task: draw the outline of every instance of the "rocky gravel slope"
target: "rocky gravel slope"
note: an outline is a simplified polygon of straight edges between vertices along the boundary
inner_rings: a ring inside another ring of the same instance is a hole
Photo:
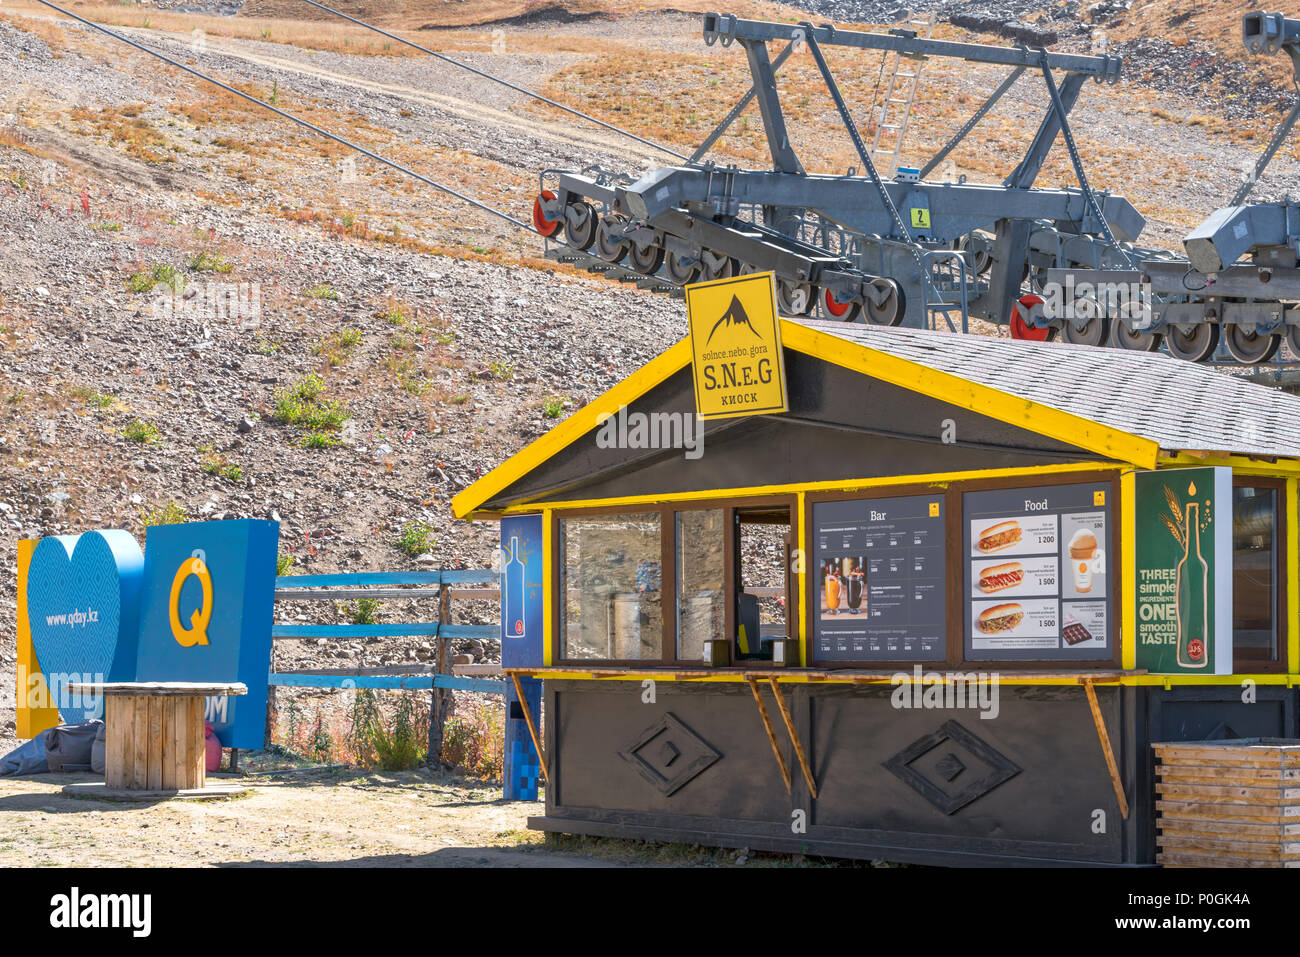
[[[105,70],[100,46],[55,55],[41,39],[0,21],[0,84],[30,84],[0,125],[0,234],[0,521],[1,593],[11,612],[0,617],[0,740],[11,732],[14,655],[15,541],[92,527],[124,527],[142,536],[145,521],[173,504],[191,518],[260,517],[280,520],[282,552],[294,555],[294,572],[488,566],[496,528],[451,521],[448,502],[455,493],[681,336],[680,303],[582,276],[554,275],[518,264],[435,255],[394,242],[367,242],[261,210],[255,187],[246,206],[208,201],[227,183],[189,162],[143,164],[98,140],[44,127],[40,117],[56,102],[101,108],[191,96],[181,84],[135,60]],[[431,642],[295,643],[277,649],[278,667],[429,661]],[[337,401],[347,417],[325,448],[306,447],[311,431],[275,421],[278,398],[314,376],[322,383],[321,402]],[[160,264],[180,271],[180,298],[165,283],[137,292],[132,287]],[[405,530],[428,525],[428,551],[408,556],[394,545]],[[346,610],[285,610],[284,620],[346,620]],[[219,315],[222,294],[249,306],[255,288],[260,315]],[[382,620],[415,620],[433,608],[384,607]],[[494,648],[468,642],[455,650],[491,659]],[[435,127],[433,137],[457,135],[455,119]],[[492,620],[485,603],[459,620]],[[495,239],[503,230],[480,221],[477,235]],[[357,93],[344,91],[334,104],[342,110]],[[531,163],[538,144],[519,140]],[[137,422],[155,430],[138,441]]]

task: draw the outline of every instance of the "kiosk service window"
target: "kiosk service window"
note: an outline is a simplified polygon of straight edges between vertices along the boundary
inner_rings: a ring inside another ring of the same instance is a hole
[[[578,513],[557,517],[555,524],[557,583],[556,620],[560,661],[676,665],[701,663],[706,641],[730,640],[732,660],[760,666],[772,660],[772,639],[789,636],[793,576],[792,499],[748,501],[741,505],[707,503],[678,508]]]

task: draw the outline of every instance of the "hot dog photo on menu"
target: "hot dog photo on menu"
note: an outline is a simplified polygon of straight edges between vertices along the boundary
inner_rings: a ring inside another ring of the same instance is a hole
[[[971,544],[971,557],[977,558],[999,556],[1005,561],[1012,556],[1040,554],[1057,550],[1058,516],[1054,514],[1036,515],[1029,514],[1013,517],[978,519],[970,522]]]
[[[1060,571],[1057,557],[1051,555],[1004,559],[971,560],[972,599],[987,596],[997,596],[1007,598],[1040,595],[1056,595]]]
[[[1061,625],[1059,600],[1052,598],[1027,598],[1022,600],[978,600],[971,602],[971,624],[974,647],[987,649],[1012,647],[1029,648],[1054,648],[1058,646]]]

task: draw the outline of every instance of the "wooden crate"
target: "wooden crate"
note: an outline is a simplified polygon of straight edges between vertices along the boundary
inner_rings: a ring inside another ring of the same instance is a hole
[[[1300,740],[1258,738],[1210,742],[1153,743],[1156,762],[1157,862],[1166,867],[1300,867]]]

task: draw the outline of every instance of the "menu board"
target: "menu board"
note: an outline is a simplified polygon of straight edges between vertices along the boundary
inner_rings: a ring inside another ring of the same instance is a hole
[[[1107,553],[1111,518],[1110,483],[1061,485],[964,493],[963,498],[963,535],[966,656],[971,659],[1059,660],[1112,658],[1112,634],[1114,617],[1113,574]]]
[[[817,589],[813,658],[822,661],[878,661],[943,660],[946,656],[946,595],[944,502],[942,495],[866,499],[813,504],[814,578]]]

